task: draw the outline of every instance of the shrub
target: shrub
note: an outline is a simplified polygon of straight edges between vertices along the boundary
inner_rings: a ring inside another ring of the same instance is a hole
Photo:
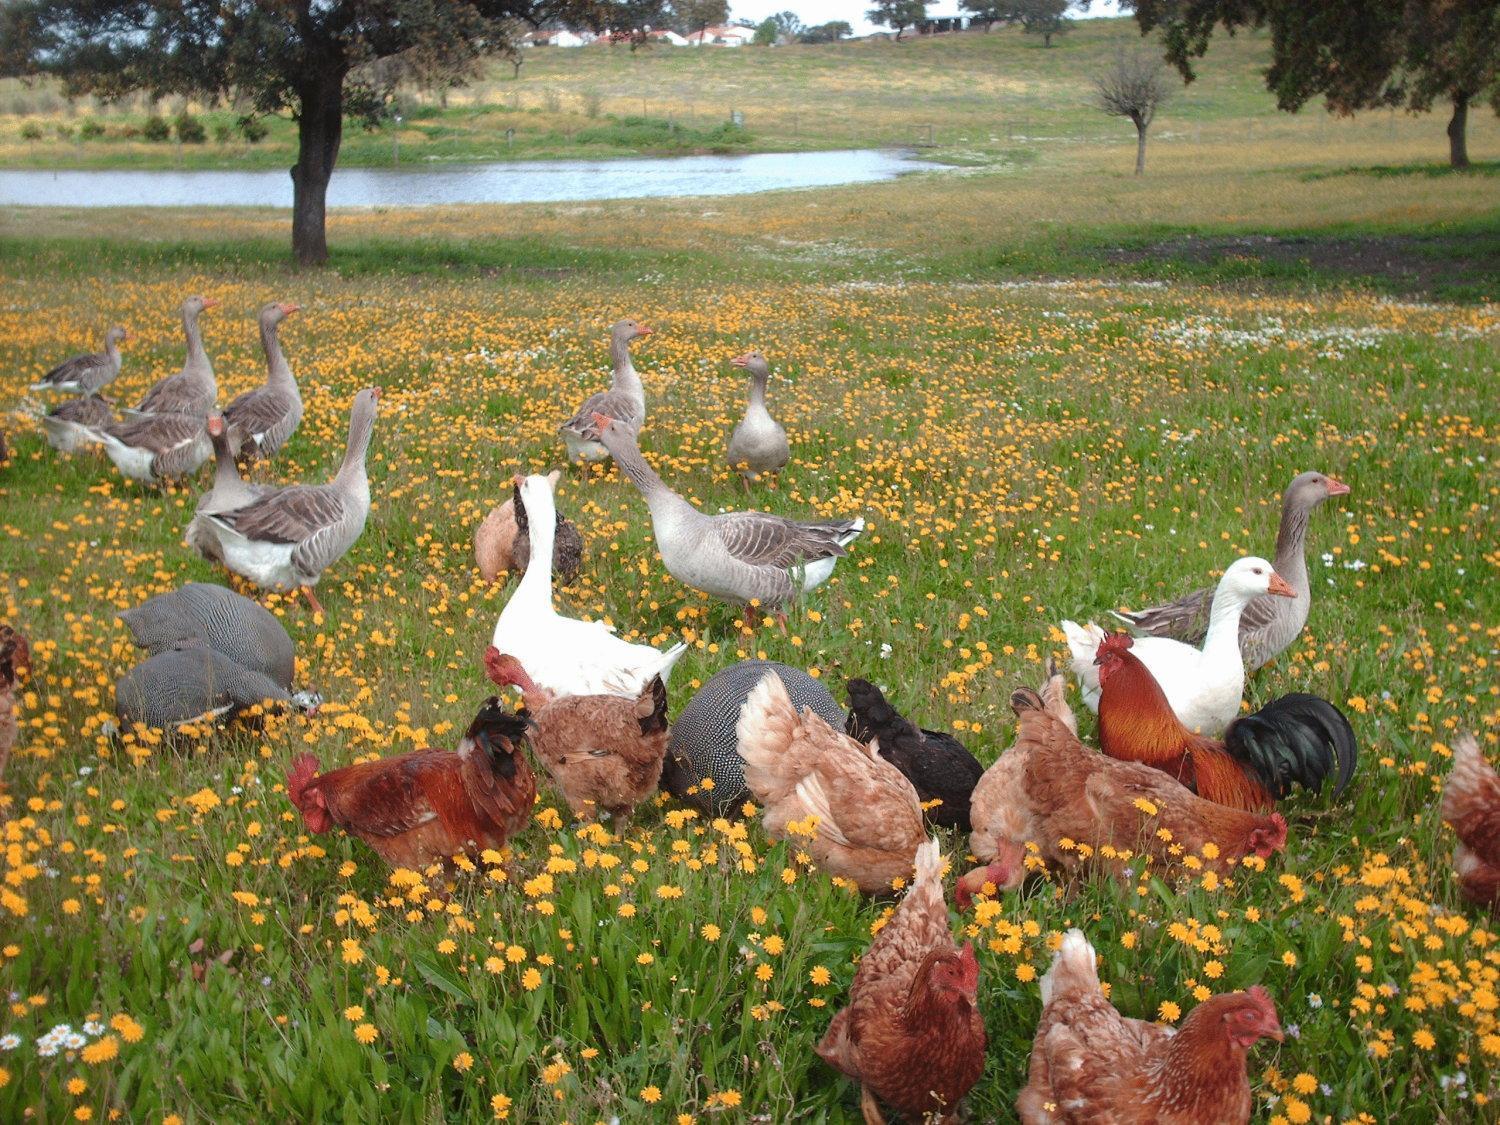
[[[175,131],[179,141],[185,144],[199,144],[204,143],[207,137],[206,129],[200,120],[185,110],[176,115],[174,122]]]
[[[237,128],[240,134],[248,143],[255,144],[266,138],[269,132],[269,128],[261,118],[251,115],[244,115],[237,120]]]
[[[70,126],[64,123],[59,123],[54,126],[55,133],[58,139],[63,140],[68,140],[72,138],[74,134],[74,129]]]
[[[106,131],[104,124],[96,119],[88,118],[79,125],[79,134],[81,138],[87,140],[96,139],[104,136]]]
[[[153,142],[165,142],[171,137],[171,127],[165,119],[158,115],[154,114],[147,118],[141,129],[141,135],[147,140]]]
[[[595,91],[588,91],[583,94],[583,104],[585,116],[590,119],[597,119],[601,113],[603,101],[602,95]]]
[[[21,128],[21,135],[24,139],[33,141],[42,139],[43,134],[42,127],[37,122],[31,121],[26,121]]]
[[[226,123],[219,123],[214,126],[213,133],[215,142],[220,145],[225,145],[233,138],[234,132],[233,127]]]

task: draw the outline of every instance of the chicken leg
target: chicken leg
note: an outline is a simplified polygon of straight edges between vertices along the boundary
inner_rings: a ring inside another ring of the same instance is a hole
[[[867,1085],[861,1084],[861,1107],[864,1119],[866,1125],[886,1125],[886,1119],[879,1108],[875,1096]]]

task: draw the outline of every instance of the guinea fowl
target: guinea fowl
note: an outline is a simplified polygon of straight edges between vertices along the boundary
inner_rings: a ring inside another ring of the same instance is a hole
[[[652,334],[653,330],[632,319],[624,319],[611,328],[611,356],[613,371],[610,389],[590,396],[574,416],[559,427],[571,461],[602,461],[610,456],[598,433],[596,416],[601,415],[621,421],[638,430],[644,425],[646,414],[644,387],[633,365],[629,345],[634,339]]]
[[[126,328],[117,326],[107,329],[104,340],[104,350],[100,353],[90,353],[73,356],[52,369],[29,389],[35,391],[63,392],[84,396],[94,395],[117,377],[121,368],[121,354],[118,345],[129,337]]]
[[[1210,624],[1200,649],[1168,638],[1148,637],[1138,639],[1134,652],[1157,680],[1178,718],[1189,728],[1208,735],[1218,734],[1238,713],[1244,692],[1245,673],[1238,642],[1240,616],[1245,606],[1264,593],[1291,599],[1296,594],[1263,558],[1240,558],[1227,569],[1215,592]],[[1085,704],[1097,712],[1100,689],[1095,656],[1107,633],[1093,622],[1084,627],[1066,620],[1060,623],[1072,655],[1072,669],[1078,678]]]
[[[1309,617],[1311,590],[1305,556],[1306,531],[1311,512],[1329,498],[1350,493],[1349,486],[1313,470],[1296,476],[1285,491],[1272,566],[1293,590],[1293,597],[1260,596],[1249,603],[1240,616],[1239,645],[1246,668],[1252,672],[1266,665],[1295,641]],[[1168,603],[1144,610],[1114,615],[1142,634],[1173,639],[1196,645],[1202,642],[1209,624],[1214,588],[1206,587]]]
[[[62,454],[70,454],[99,443],[98,431],[117,422],[109,400],[96,393],[63,401],[38,418],[50,446]]]
[[[878,687],[865,679],[851,679],[847,685],[850,709],[845,726],[846,733],[864,743],[874,743],[878,753],[911,781],[922,802],[928,823],[967,832],[971,829],[969,812],[970,796],[985,768],[957,739],[944,733],[919,728],[894,710]]]
[[[682,641],[664,652],[617,637],[611,627],[602,621],[585,621],[560,615],[553,604],[552,583],[553,538],[556,520],[551,487],[543,476],[533,474],[520,485],[520,500],[529,513],[533,530],[529,565],[498,618],[491,641],[497,651],[517,658],[537,684],[554,695],[620,695],[634,700],[653,677],[659,676],[666,682],[675,663],[687,649]]]
[[[185,542],[208,561],[223,564],[222,549],[217,535],[208,517],[213,514],[243,506],[271,491],[268,487],[248,483],[241,476],[236,462],[231,438],[222,415],[214,414],[207,419],[207,426],[215,457],[215,474],[211,489],[201,497],[185,533]]]
[[[195,474],[212,454],[212,444],[203,415],[161,413],[134,416],[91,431],[122,475],[141,482],[161,484]]]
[[[182,314],[188,352],[183,367],[179,372],[156,383],[136,407],[125,413],[130,414],[186,414],[201,419],[216,406],[217,386],[211,364],[203,347],[199,318],[202,312],[217,306],[219,302],[212,298],[193,296],[183,302]]]
[[[199,639],[244,668],[264,675],[283,688],[290,689],[295,673],[295,652],[293,642],[277,618],[258,603],[221,585],[195,582],[156,596],[116,615],[129,631],[135,645],[153,654],[164,652],[181,643]]]
[[[1095,659],[1100,671],[1099,737],[1101,749],[1113,758],[1149,764],[1177,779],[1205,799],[1249,811],[1267,811],[1288,795],[1294,782],[1316,793],[1330,773],[1338,771],[1333,797],[1341,796],[1356,769],[1357,743],[1347,718],[1329,702],[1308,694],[1288,694],[1229,724],[1221,741],[1193,734],[1177,719],[1155,679],[1130,650],[1134,641],[1123,632],[1105,638]]]
[[[596,415],[601,438],[623,473],[634,483],[647,502],[658,547],[667,571],[681,583],[733,604],[748,606],[752,601],[771,611],[784,629],[786,618],[784,607],[799,595],[820,586],[832,573],[836,562],[865,528],[862,518],[802,522],[767,513],[747,511],[705,515],[666,485],[641,454],[634,431],[622,423]]]
[[[287,775],[287,793],[311,833],[324,835],[336,826],[366,842],[389,866],[421,871],[435,863],[449,864],[455,856],[477,857],[487,850],[499,851],[528,824],[536,794],[535,777],[523,751],[531,721],[506,710],[495,697],[490,697],[473,720],[457,750],[425,749],[320,773],[316,757],[303,753]]]
[[[0,781],[3,779],[10,755],[18,739],[19,727],[17,716],[17,689],[21,680],[21,671],[30,669],[30,648],[26,637],[9,624],[0,624]]]
[[[1477,739],[1470,733],[1456,739],[1453,746],[1453,763],[1443,788],[1440,816],[1454,828],[1458,841],[1453,862],[1460,889],[1466,899],[1500,914],[1500,774],[1488,763]]]
[[[267,363],[267,380],[264,385],[241,394],[231,401],[223,413],[226,422],[239,438],[238,455],[249,460],[272,457],[297,429],[303,417],[303,404],[297,382],[285,358],[279,341],[278,328],[283,319],[301,310],[296,304],[274,302],[264,306],[259,316],[260,337]]]
[[[199,639],[189,639],[148,658],[116,681],[116,713],[123,725],[138,724],[168,731],[206,716],[228,720],[244,710],[266,703],[294,706],[305,713],[315,714],[322,701],[315,691],[292,692],[261,673],[243,667]]]
[[[371,501],[366,458],[375,423],[380,390],[373,387],[360,391],[352,405],[346,453],[337,475],[327,485],[295,485],[281,488],[239,507],[207,516],[219,539],[225,567],[262,587],[283,592],[300,589],[316,614],[324,611],[313,590],[324,571],[352,548],[364,529]]]
[[[729,466],[738,472],[747,493],[750,489],[750,482],[758,480],[763,473],[779,474],[789,462],[790,452],[786,431],[771,415],[766,406],[766,394],[770,371],[766,357],[759,350],[748,352],[731,360],[732,364],[748,371],[750,375],[749,398],[745,414],[732,433],[727,452]]]
[[[552,777],[573,812],[597,820],[609,814],[615,833],[620,834],[637,804],[657,789],[668,741],[667,694],[660,676],[652,678],[635,700],[613,695],[555,697],[534,684],[518,660],[491,647],[484,656],[487,674],[494,683],[521,689],[527,713],[536,726],[530,740],[532,749]]]
[[[678,799],[713,816],[738,817],[749,794],[745,784],[744,763],[737,751],[737,724],[744,704],[755,687],[771,672],[779,678],[797,712],[810,711],[835,728],[844,721],[844,713],[823,684],[803,670],[777,662],[753,659],[722,668],[698,689],[671,725],[669,746],[660,786]]]

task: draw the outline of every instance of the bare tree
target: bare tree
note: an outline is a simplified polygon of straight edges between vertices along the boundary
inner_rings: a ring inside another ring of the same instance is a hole
[[[1136,127],[1138,142],[1135,175],[1144,174],[1147,132],[1159,108],[1168,100],[1169,92],[1162,59],[1147,51],[1127,52],[1121,49],[1108,70],[1094,80],[1096,104],[1105,114],[1129,118]]]

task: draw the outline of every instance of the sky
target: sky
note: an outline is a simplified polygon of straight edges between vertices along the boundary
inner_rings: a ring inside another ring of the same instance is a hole
[[[815,25],[837,20],[844,20],[852,25],[857,36],[879,30],[864,19],[864,13],[872,5],[869,0],[730,0],[732,19],[747,19],[758,23],[769,15],[785,10],[793,11],[805,25]],[[928,12],[930,16],[960,15],[958,0],[929,0]],[[1094,0],[1086,15],[1095,17],[1120,15],[1117,0]]]

